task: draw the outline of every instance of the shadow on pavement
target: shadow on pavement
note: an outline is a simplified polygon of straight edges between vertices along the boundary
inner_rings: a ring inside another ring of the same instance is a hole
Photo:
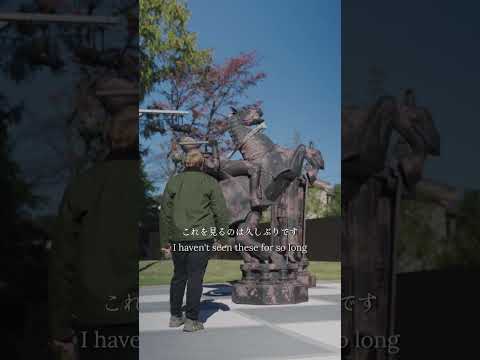
[[[222,311],[229,311],[230,307],[227,305],[222,303],[216,302],[212,299],[208,299],[210,300],[203,300],[201,303],[200,308],[199,321],[203,322],[205,323],[212,315],[221,310]]]
[[[232,287],[231,285],[223,284],[207,284],[209,285],[204,285],[204,288],[211,288],[213,289],[209,291],[205,293],[204,294],[204,295],[209,296],[231,296],[232,292]]]

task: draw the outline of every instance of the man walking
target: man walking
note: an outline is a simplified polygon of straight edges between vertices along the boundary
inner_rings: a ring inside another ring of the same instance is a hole
[[[50,294],[49,292],[51,337],[56,348],[60,348],[72,358],[77,355],[81,359],[129,359],[138,357],[138,310],[136,304],[138,300],[138,226],[144,199],[144,187],[141,179],[138,143],[138,106],[130,106],[113,116],[106,136],[111,149],[110,155],[103,161],[97,163],[84,173],[74,178],[66,189],[60,208],[54,239],[52,243],[49,277]],[[115,346],[119,339],[129,339],[125,346]],[[73,350],[76,341],[77,351]],[[113,340],[107,343],[103,339]]]
[[[203,286],[203,279],[209,258],[214,239],[221,240],[228,239],[227,231],[229,219],[228,212],[221,188],[215,179],[201,171],[204,159],[202,154],[199,150],[195,149],[188,152],[185,161],[185,171],[171,178],[167,184],[163,196],[160,217],[160,226],[161,236],[169,241],[174,267],[174,272],[170,287],[170,327],[178,327],[184,324],[184,331],[192,332],[204,329],[203,325],[198,319]],[[185,288],[187,287],[186,306],[185,317],[182,312],[182,305]]]

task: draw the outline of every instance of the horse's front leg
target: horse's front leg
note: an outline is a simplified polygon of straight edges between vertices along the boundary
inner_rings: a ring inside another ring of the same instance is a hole
[[[252,209],[259,208],[262,204],[262,196],[260,186],[260,182],[261,168],[259,165],[249,164],[248,170],[249,176],[249,180],[250,196]]]

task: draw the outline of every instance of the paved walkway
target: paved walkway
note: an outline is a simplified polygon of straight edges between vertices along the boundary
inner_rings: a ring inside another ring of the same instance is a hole
[[[340,282],[318,282],[316,288],[309,289],[309,301],[303,304],[263,306],[234,304],[231,300],[231,287],[227,284],[205,284],[200,318],[205,324],[205,330],[195,333],[184,333],[181,328],[168,328],[169,312],[169,303],[168,286],[145,287],[140,289],[140,360],[241,360],[281,360],[285,359],[306,360],[340,360],[341,317]]]

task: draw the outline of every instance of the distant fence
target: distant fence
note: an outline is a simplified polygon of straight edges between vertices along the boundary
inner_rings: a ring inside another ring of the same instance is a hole
[[[316,261],[340,261],[341,256],[340,252],[341,234],[341,217],[326,217],[324,218],[307,220],[306,225],[306,243],[308,247],[308,259]]]
[[[306,220],[306,242],[308,249],[308,259],[314,261],[340,261],[341,217],[328,217],[324,218]],[[158,232],[150,232],[141,236],[142,259],[146,260],[155,259],[159,259],[161,256],[160,246],[161,240]],[[241,259],[240,253],[234,252],[217,252],[214,258],[221,259]],[[255,239],[266,244],[270,244],[270,236],[260,235]],[[263,233],[265,229],[271,225],[267,223],[258,225],[259,232]]]

